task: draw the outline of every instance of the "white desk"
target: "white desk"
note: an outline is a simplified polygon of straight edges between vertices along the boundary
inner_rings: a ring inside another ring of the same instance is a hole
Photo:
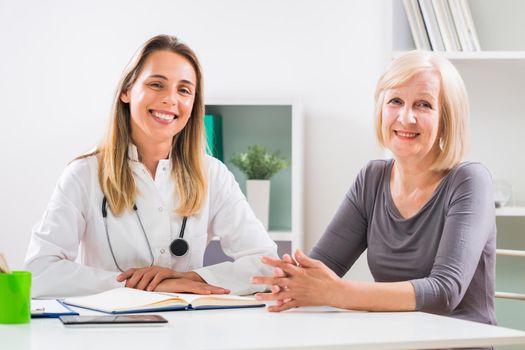
[[[395,313],[371,313],[351,312],[313,308],[295,310],[279,314],[269,313],[264,308],[252,309],[191,311],[181,311],[162,313],[170,323],[163,327],[93,328],[71,329],[63,326],[58,319],[34,319],[28,325],[0,325],[0,349],[7,350],[133,349],[148,350],[215,349],[421,349],[475,346],[525,344],[525,332],[417,312]],[[81,311],[85,314],[95,314],[89,311]]]

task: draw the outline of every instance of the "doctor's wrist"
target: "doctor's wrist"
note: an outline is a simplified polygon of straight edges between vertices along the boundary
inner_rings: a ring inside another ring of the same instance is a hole
[[[193,271],[189,271],[189,272],[182,272],[180,278],[188,279],[193,281],[200,282],[206,282],[200,275]]]

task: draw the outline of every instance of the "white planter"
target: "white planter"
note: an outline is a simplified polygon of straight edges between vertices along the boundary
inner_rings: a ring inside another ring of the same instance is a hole
[[[270,191],[270,180],[247,180],[246,184],[247,198],[248,201],[257,218],[261,221],[266,230],[268,230],[269,207]]]

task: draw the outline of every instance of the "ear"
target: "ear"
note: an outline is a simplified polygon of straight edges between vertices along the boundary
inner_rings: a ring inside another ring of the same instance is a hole
[[[120,98],[120,100],[124,103],[129,103],[130,101],[129,94],[129,90],[126,91],[121,93]]]

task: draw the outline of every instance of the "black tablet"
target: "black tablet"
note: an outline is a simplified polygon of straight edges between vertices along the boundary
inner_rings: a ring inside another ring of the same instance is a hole
[[[92,326],[157,326],[169,323],[163,316],[147,314],[145,315],[125,315],[91,316],[84,315],[78,316],[61,316],[59,317],[62,323],[66,326],[70,326],[74,327],[79,326],[83,326],[87,327]]]

